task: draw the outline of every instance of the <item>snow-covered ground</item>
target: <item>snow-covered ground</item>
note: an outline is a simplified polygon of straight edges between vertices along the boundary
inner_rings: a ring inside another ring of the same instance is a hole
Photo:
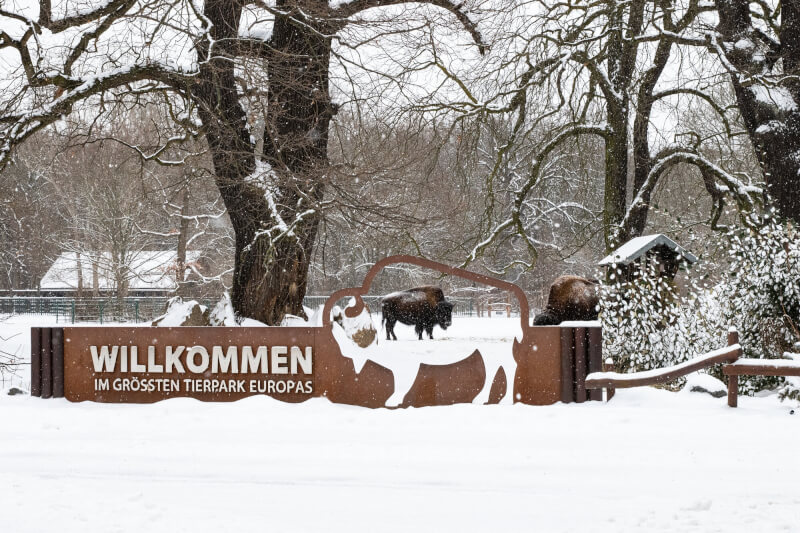
[[[60,531],[283,531],[437,531],[681,531],[796,531],[800,522],[800,458],[800,414],[789,414],[798,405],[778,402],[774,397],[740,398],[740,408],[731,410],[722,399],[694,393],[673,393],[648,388],[621,390],[611,402],[540,407],[463,405],[417,409],[374,410],[338,405],[319,399],[292,406],[261,396],[223,405],[177,398],[152,405],[79,404],[0,393],[0,530],[18,533],[56,528]],[[457,319],[445,336],[485,330],[512,337],[514,320],[488,319],[479,323]],[[30,322],[0,323],[0,336],[7,338]],[[413,330],[397,327],[398,336],[413,337]]]

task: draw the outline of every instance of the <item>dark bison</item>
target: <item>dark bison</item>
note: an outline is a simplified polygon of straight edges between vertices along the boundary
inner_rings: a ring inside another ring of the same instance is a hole
[[[598,292],[598,281],[570,275],[557,277],[551,286],[546,309],[534,318],[534,325],[559,325],[562,321],[579,320],[596,320],[598,316],[599,297]]]
[[[396,322],[415,326],[415,330],[420,340],[422,340],[422,331],[426,331],[432,340],[433,327],[437,324],[446,330],[452,323],[452,314],[453,304],[445,300],[443,292],[440,288],[431,286],[423,286],[393,293],[382,298],[382,320],[385,324],[387,340],[398,340],[393,330]]]

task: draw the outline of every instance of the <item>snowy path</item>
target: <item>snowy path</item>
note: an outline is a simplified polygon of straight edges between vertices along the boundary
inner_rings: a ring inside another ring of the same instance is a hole
[[[284,404],[262,396],[230,404],[206,404],[188,399],[175,399],[152,405],[75,404],[0,393],[0,530],[19,533],[56,529],[61,532],[218,532],[238,531],[319,532],[485,532],[510,530],[557,532],[679,531],[684,532],[743,531],[796,531],[800,522],[800,457],[800,414],[788,414],[797,403],[780,403],[774,398],[740,398],[740,409],[728,409],[724,399],[649,389],[621,389],[611,403],[540,407],[463,405],[407,410],[372,410],[331,404],[320,399],[297,405]],[[446,332],[450,338],[461,338],[459,331],[476,338],[490,332],[502,343],[514,335],[499,319],[480,328],[467,322]]]
[[[723,400],[645,389],[620,391],[612,404],[540,407],[471,405],[394,411],[353,408],[317,400],[293,406],[258,396],[232,404],[206,404],[182,398],[148,406],[81,404],[21,397],[0,396],[0,496],[3,531],[41,531],[46,524],[57,522],[59,531],[265,531],[267,527],[279,531],[489,531],[510,528],[534,531],[735,531],[793,531],[800,522],[800,462],[795,451],[800,431],[800,415],[789,416],[789,406],[768,398],[742,398],[740,410],[727,409]]]

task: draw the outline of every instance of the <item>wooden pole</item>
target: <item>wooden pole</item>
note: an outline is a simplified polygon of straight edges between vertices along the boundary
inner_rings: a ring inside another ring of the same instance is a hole
[[[41,357],[41,398],[52,398],[52,355],[51,336],[52,328],[41,328],[42,333],[40,349]]]
[[[738,376],[734,375],[728,375],[728,406],[734,408],[738,406]],[[729,346],[739,344],[739,335],[737,330],[733,329],[729,329],[727,337],[728,344]]]
[[[562,373],[561,396],[561,401],[565,403],[570,403],[574,401],[575,395],[575,382],[574,384],[575,375],[574,338],[572,328],[560,327],[561,358]]]
[[[733,408],[737,407],[738,403],[738,375],[728,375],[728,405]]]
[[[42,359],[41,348],[41,328],[33,327],[31,331],[31,396],[40,397],[42,389],[41,384],[42,380],[41,371],[41,363]]]
[[[602,350],[602,331],[600,327],[587,328],[588,334],[588,357],[589,361],[588,370],[589,373],[603,371]],[[588,393],[590,400],[597,401],[602,401],[603,397],[602,389],[591,389]]]
[[[614,367],[613,360],[609,357],[604,361],[603,366],[603,372],[614,372]],[[606,401],[610,401],[613,397],[615,393],[615,389],[612,385],[605,388],[606,392]]]
[[[52,331],[52,394],[54,398],[64,398],[64,355],[63,328],[53,328]]]
[[[587,398],[587,393],[585,385],[587,370],[587,355],[586,328],[573,328],[574,342],[575,372],[575,398],[577,403],[583,403]]]
[[[739,334],[737,330],[733,329],[729,329],[727,337],[727,342],[729,347],[735,344],[739,344]]]

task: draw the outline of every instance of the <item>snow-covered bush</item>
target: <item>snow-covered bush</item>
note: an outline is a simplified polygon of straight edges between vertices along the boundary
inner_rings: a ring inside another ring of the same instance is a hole
[[[791,224],[782,224],[770,218],[759,222],[758,229],[744,229],[732,232],[727,236],[730,256],[730,265],[726,277],[718,288],[725,300],[725,314],[730,323],[738,329],[745,357],[760,358],[783,358],[785,352],[791,351],[800,340],[798,329],[800,321],[800,238]],[[800,397],[800,389],[789,380],[772,377],[754,377],[740,381],[740,392],[747,393],[763,389],[781,387],[781,396]]]
[[[729,263],[712,289],[703,289],[690,274],[686,295],[680,296],[672,282],[651,269],[638,274],[634,281],[624,281],[618,276],[604,283],[601,288],[600,317],[604,330],[604,353],[613,358],[618,372],[639,371],[676,364],[725,345],[728,328],[732,326],[738,330],[745,358],[785,358],[800,347],[800,237],[791,226],[766,218],[748,228],[740,228],[720,237],[720,242],[729,252]],[[800,380],[793,378],[743,376],[739,382],[740,394],[751,394],[758,390],[778,388],[782,398],[800,399]],[[722,377],[716,368],[709,372]]]
[[[641,272],[631,281],[621,279],[618,273],[613,275],[613,279],[602,284],[600,301],[601,310],[600,317],[604,333],[604,354],[613,358],[617,370],[623,372],[642,371],[676,364],[724,345],[727,329],[714,291],[705,291],[692,284],[686,296],[681,297],[673,281],[657,272],[651,267]]]

